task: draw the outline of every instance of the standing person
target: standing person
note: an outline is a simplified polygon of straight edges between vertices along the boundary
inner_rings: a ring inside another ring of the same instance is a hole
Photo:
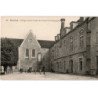
[[[36,75],[37,68],[34,62],[33,67],[34,65],[33,69],[34,67],[34,72]]]
[[[45,74],[45,66],[43,66],[43,70],[42,68],[43,71],[44,76]]]
[[[36,73],[36,69],[34,69],[35,75]]]
[[[41,75],[41,71],[42,71],[40,67],[39,72]]]
[[[5,74],[4,68],[5,67],[1,66],[1,74]]]

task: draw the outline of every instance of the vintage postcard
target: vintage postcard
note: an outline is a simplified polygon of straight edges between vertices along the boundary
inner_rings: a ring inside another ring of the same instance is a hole
[[[0,73],[0,80],[98,80],[98,17],[92,17],[62,16],[1,16],[0,18],[1,38],[0,42],[1,40],[0,46],[1,44],[1,48]]]

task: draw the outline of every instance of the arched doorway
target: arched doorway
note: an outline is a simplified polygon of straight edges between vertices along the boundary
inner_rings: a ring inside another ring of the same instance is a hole
[[[37,69],[40,70],[42,66],[42,55],[43,54],[39,53],[37,55]]]
[[[98,73],[98,56],[96,57],[97,69],[97,75]]]
[[[42,59],[42,54],[40,53],[38,53],[37,58],[37,59],[39,63]]]
[[[73,60],[70,60],[69,63],[70,68],[70,72],[73,73]]]

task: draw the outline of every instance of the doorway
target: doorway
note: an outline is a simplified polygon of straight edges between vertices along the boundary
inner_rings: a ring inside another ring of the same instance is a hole
[[[70,72],[73,73],[73,60],[70,60],[69,62],[70,68]]]
[[[97,75],[98,73],[98,55],[96,58],[96,62],[97,64],[96,63],[97,67]]]

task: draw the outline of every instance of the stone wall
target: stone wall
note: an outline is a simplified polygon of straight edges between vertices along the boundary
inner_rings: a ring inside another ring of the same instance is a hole
[[[98,50],[98,18],[97,17],[93,19],[89,22],[88,27],[91,32],[91,43],[90,41],[91,45],[90,53],[91,55],[91,67],[90,65],[91,69],[91,72],[92,70],[91,74],[95,74],[98,73],[98,66],[97,62]]]
[[[33,33],[29,33],[27,37],[26,36],[26,40],[25,38],[24,40],[19,48],[19,58],[18,62],[19,70],[21,68],[25,70],[28,70],[31,66],[32,68],[32,70],[36,70],[37,68],[37,59],[38,53],[41,53],[41,47],[38,42],[32,34]],[[26,49],[29,49],[29,57],[26,57]],[[36,56],[32,57],[32,52],[33,48],[35,51],[35,55]]]
[[[87,32],[87,20],[84,22],[83,22],[76,27],[76,28],[72,30],[67,34],[64,34],[66,35],[59,40],[60,41],[55,42],[54,46],[50,49],[50,61],[51,67],[55,72],[70,73],[85,74],[89,73],[90,66],[91,65],[87,66],[87,40],[88,40],[87,35],[88,37]],[[82,30],[83,36],[83,44],[81,48],[80,46],[80,35],[79,35]],[[80,70],[80,65],[79,58],[82,59],[82,70]],[[71,42],[70,44],[71,38],[70,40],[71,36],[73,39],[72,50],[71,47]],[[72,67],[70,66],[70,62],[72,59],[72,63],[73,63]]]

